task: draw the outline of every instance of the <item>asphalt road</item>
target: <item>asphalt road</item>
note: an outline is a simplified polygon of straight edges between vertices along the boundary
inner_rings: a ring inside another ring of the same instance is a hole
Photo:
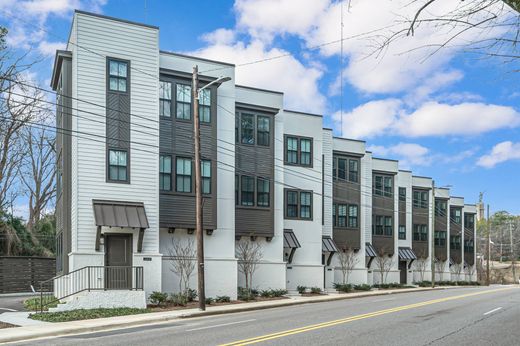
[[[249,344],[253,343],[273,345],[470,345],[520,345],[520,287],[494,286],[490,288],[466,288],[371,297],[331,302],[310,304],[201,318],[138,327],[34,341],[19,345],[132,345],[190,345]]]

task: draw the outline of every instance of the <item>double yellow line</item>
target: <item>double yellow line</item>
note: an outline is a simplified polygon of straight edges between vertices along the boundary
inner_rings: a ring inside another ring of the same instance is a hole
[[[230,343],[220,345],[225,346],[248,345],[279,338],[305,332],[355,321],[374,317],[382,315],[420,307],[444,302],[496,292],[513,289],[513,287],[505,288],[481,291],[477,292],[454,296],[426,301],[378,311],[349,317],[341,319],[310,325],[303,327],[265,335],[247,339],[237,341]]]

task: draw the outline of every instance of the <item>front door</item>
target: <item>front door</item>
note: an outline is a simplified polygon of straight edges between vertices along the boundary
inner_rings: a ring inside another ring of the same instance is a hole
[[[400,279],[400,283],[403,284],[407,284],[407,262],[405,261],[399,261]]]
[[[105,289],[132,289],[132,234],[105,234]]]

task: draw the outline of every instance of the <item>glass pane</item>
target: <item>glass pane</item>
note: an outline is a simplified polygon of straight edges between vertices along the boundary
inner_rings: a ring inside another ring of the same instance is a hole
[[[203,122],[209,123],[211,120],[210,111],[210,107],[208,106],[200,106],[199,109],[199,113],[200,121]]]
[[[199,100],[199,104],[201,105],[205,105],[209,106],[211,103],[211,90],[207,89],[203,89],[200,94]]]
[[[109,169],[109,179],[112,180],[117,180],[118,176],[117,166],[110,166]]]
[[[117,78],[111,77],[110,76],[109,86],[110,90],[118,90],[118,82]]]
[[[347,212],[347,206],[345,205],[338,205],[338,215],[341,216],[346,216]]]
[[[126,167],[118,167],[119,173],[119,179],[117,180],[121,180],[123,181],[127,180],[127,174]]]
[[[211,162],[206,160],[202,160],[201,163],[201,176],[204,177],[211,177]]]
[[[301,139],[300,143],[301,149],[302,152],[306,152],[310,153],[311,149],[310,150],[311,144],[311,140],[307,139]]]
[[[119,161],[119,165],[122,166],[126,166],[127,162],[127,153],[123,151],[120,151],[116,153],[118,153]]]
[[[115,61],[111,61],[113,60],[109,61],[109,75],[113,75],[117,76],[118,74],[118,63]]]
[[[119,78],[118,81],[118,90],[124,92],[126,92],[126,79],[122,78]]]
[[[311,194],[308,192],[301,192],[300,197],[301,205],[305,205],[309,206],[311,203]]]
[[[160,98],[164,99],[171,100],[171,83],[169,82],[161,81],[160,84]]]
[[[287,192],[287,198],[288,204],[292,204],[296,205],[297,203],[297,192],[292,191],[288,191],[290,192]]]
[[[118,156],[116,151],[112,150],[110,150],[109,153],[109,164],[112,165],[117,165],[118,163]]]
[[[189,103],[191,103],[191,86],[187,85],[177,84],[176,89],[176,93],[177,101]]]
[[[253,133],[254,129],[254,116],[249,114],[243,114],[241,120],[241,121],[242,143],[247,144],[254,144],[254,135]]]
[[[211,193],[211,179],[207,178],[203,178],[202,181],[202,193],[207,194]]]
[[[295,138],[288,137],[287,140],[287,149],[291,151],[297,151],[298,149],[298,140]]]
[[[122,62],[118,62],[118,76],[123,77],[127,77],[127,63]]]

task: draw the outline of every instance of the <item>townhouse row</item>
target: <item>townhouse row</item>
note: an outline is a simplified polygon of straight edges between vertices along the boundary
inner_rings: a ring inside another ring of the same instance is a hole
[[[240,240],[261,244],[262,255],[253,278],[253,287],[295,289],[300,285],[325,289],[343,280],[341,260],[347,253],[352,262],[349,283],[407,282],[431,280],[431,260],[435,262],[437,280],[475,280],[475,205],[465,204],[464,198],[451,196],[448,188],[434,188],[432,178],[415,176],[409,171],[399,169],[398,161],[374,157],[363,141],[335,137],[332,129],[323,128],[323,116],[284,109],[284,93],[235,84],[236,67],[231,64],[159,50],[159,28],[76,10],[66,50],[57,51],[51,83],[57,94],[58,160],[57,236],[59,273],[68,280],[75,280],[71,274],[87,267],[142,267],[145,292],[179,290],[179,277],[172,269],[175,244],[193,244],[195,223],[192,68],[198,66],[200,88],[222,77],[229,77],[230,81],[213,84],[200,93],[201,157],[206,290],[207,296],[226,295],[236,298],[238,286],[244,286],[244,276],[239,270],[235,246]],[[196,287],[196,272],[191,279],[191,287]]]

